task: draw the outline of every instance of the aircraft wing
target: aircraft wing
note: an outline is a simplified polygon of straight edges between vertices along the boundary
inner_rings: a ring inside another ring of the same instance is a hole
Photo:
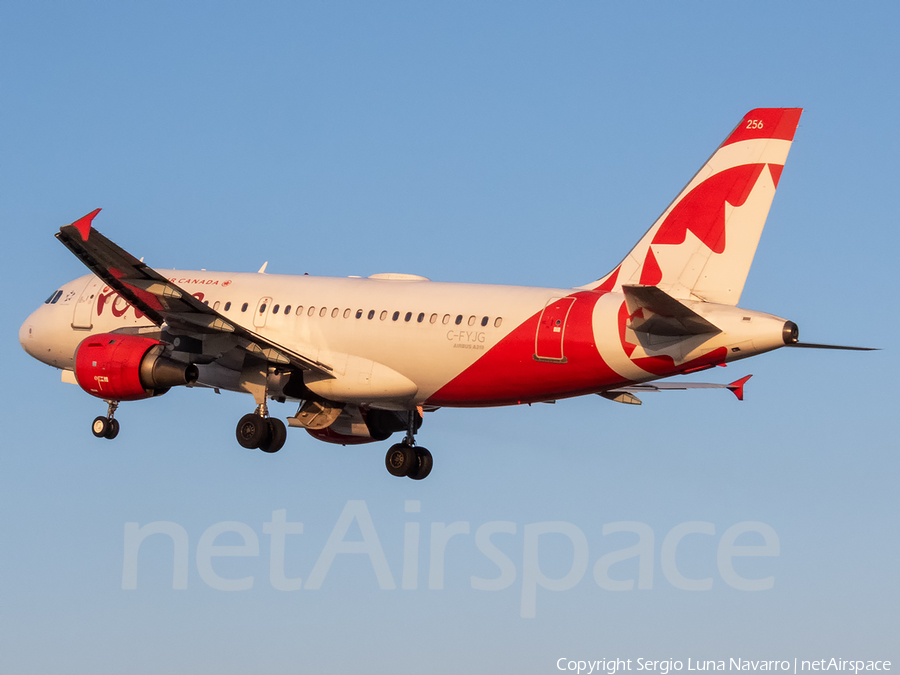
[[[749,375],[728,384],[689,382],[652,382],[630,385],[599,393],[600,396],[617,402],[640,405],[641,401],[634,394],[646,392],[654,392],[693,389],[726,389],[733,392],[738,399],[743,401],[743,387],[753,375]]]
[[[231,321],[118,246],[93,228],[90,223],[100,210],[96,210],[71,224],[62,227],[56,237],[93,272],[135,307],[139,309],[158,326],[164,324],[178,332],[189,334],[227,334],[233,336],[237,345],[268,361],[284,365],[290,364],[302,369],[315,371],[327,376],[332,374],[331,367],[273,342]]]

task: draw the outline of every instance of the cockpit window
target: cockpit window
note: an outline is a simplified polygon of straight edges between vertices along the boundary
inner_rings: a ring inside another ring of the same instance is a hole
[[[44,304],[56,304],[62,295],[63,291],[61,290],[57,290],[49,297],[45,300]]]

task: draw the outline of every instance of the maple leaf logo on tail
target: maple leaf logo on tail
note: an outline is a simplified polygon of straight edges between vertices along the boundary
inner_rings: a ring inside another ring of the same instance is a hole
[[[635,284],[657,286],[675,298],[737,305],[802,112],[800,108],[767,108],[753,110],[748,113],[615,270],[601,279],[581,288],[621,291],[622,285]]]

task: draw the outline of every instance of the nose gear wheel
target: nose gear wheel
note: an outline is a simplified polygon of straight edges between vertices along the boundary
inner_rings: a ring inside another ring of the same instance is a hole
[[[94,436],[98,438],[105,438],[109,440],[113,439],[118,435],[120,428],[119,422],[114,418],[114,414],[119,404],[119,401],[107,401],[108,405],[108,411],[107,416],[99,416],[93,420],[91,429]]]

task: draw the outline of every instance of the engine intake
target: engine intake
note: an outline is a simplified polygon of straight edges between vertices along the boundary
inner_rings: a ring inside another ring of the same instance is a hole
[[[164,394],[173,386],[194,384],[200,374],[195,364],[186,364],[163,356],[165,343],[146,337],[108,333],[89,337],[83,341],[76,350],[75,363],[75,373],[79,386],[88,393],[99,398],[118,401],[139,400]]]

